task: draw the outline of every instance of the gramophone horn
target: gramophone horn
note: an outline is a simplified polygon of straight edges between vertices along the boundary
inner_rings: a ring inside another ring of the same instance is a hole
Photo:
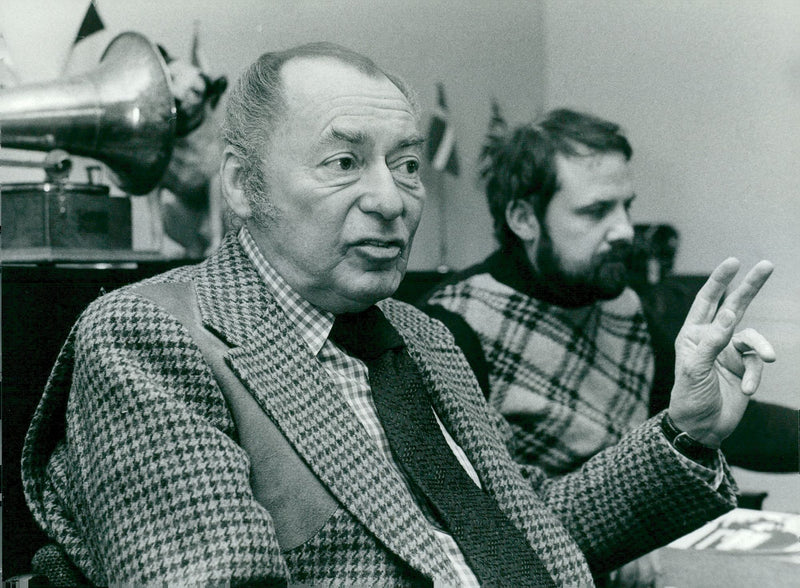
[[[25,85],[0,91],[0,146],[4,147],[43,151],[63,149],[72,154],[91,157],[106,163],[115,177],[115,183],[125,192],[136,195],[149,192],[158,184],[170,160],[175,135],[176,109],[166,64],[155,46],[139,33],[125,32],[113,39],[106,49],[97,68],[88,73],[52,82]]]

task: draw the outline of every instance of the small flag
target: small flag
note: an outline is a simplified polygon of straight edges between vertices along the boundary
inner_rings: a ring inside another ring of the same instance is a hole
[[[97,11],[93,0],[89,4],[86,14],[78,31],[75,41],[76,44],[91,35],[104,29],[104,25]]]
[[[459,162],[455,142],[455,134],[452,126],[448,120],[448,112],[445,97],[443,83],[437,83],[438,102],[430,123],[428,137],[428,158],[436,171],[445,171],[455,176],[459,175]]]
[[[490,121],[489,128],[490,132],[504,132],[507,128],[507,124],[501,113],[500,107],[496,99],[492,98],[491,108],[492,116]]]

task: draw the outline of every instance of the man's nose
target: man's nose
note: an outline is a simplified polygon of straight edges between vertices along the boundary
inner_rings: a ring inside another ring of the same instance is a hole
[[[366,213],[377,214],[387,220],[392,220],[402,214],[405,206],[401,191],[397,185],[389,168],[384,164],[371,167],[367,172],[364,178],[364,190],[359,200],[359,208]]]
[[[630,212],[623,207],[619,207],[615,212],[611,220],[611,225],[607,234],[607,241],[612,242],[619,241],[632,242],[634,235],[634,228],[631,222]]]

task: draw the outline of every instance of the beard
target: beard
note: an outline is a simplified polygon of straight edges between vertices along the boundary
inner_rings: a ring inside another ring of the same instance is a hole
[[[562,260],[555,250],[551,237],[546,231],[543,231],[535,253],[535,264],[536,270],[547,285],[548,290],[569,301],[569,306],[583,306],[597,301],[614,299],[622,293],[629,283],[628,268],[633,249],[630,243],[622,241],[612,242],[610,251],[600,254],[595,254],[584,267],[576,271],[566,271]]]

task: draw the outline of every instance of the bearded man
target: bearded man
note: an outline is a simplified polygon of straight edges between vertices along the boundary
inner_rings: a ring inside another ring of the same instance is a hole
[[[420,305],[429,314],[447,324],[466,355],[490,404],[502,413],[514,433],[508,444],[515,461],[540,467],[553,477],[571,473],[668,405],[675,380],[675,341],[678,334],[663,317],[648,316],[636,292],[628,285],[634,230],[629,212],[636,196],[629,163],[633,149],[617,124],[583,113],[561,109],[546,114],[541,120],[509,130],[497,113],[482,155],[482,174],[499,249],[480,263],[454,275],[431,292]],[[798,466],[798,411],[771,404],[751,402],[739,427],[722,447],[731,464],[764,471],[796,471]],[[595,579],[599,586],[651,586],[659,572],[658,554],[652,553]]]
[[[634,230],[629,212],[636,195],[629,164],[633,149],[617,124],[585,113],[559,109],[546,114],[538,121],[509,129],[497,115],[482,154],[482,174],[499,249],[482,262],[454,275],[427,295],[422,308],[449,326],[469,360],[491,404],[500,410],[515,431],[512,448],[516,461],[540,466],[553,476],[575,470],[599,451],[617,442],[625,433],[667,406],[674,379],[674,342],[678,331],[643,310],[639,297],[628,284]],[[797,410],[753,401],[738,429],[722,446],[730,463],[761,471],[796,471],[798,466]]]

